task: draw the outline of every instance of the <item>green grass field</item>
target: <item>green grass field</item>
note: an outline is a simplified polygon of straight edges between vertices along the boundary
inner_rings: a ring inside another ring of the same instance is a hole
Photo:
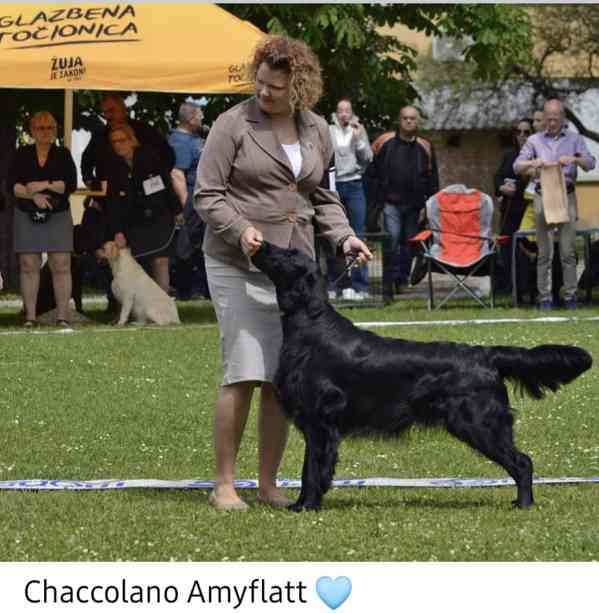
[[[242,492],[252,507],[247,514],[218,514],[207,504],[208,490],[138,490],[91,492],[38,492],[0,491],[0,559],[5,560],[167,560],[336,560],[359,561],[432,560],[599,560],[599,486],[595,485],[535,487],[536,507],[526,511],[511,510],[514,488],[449,489],[347,488],[330,491],[320,514],[292,514],[255,505],[255,490]],[[75,334],[20,333],[15,311],[0,309],[0,481],[29,478],[78,479],[212,479],[212,411],[221,375],[218,333],[209,304],[189,303],[181,306],[182,326],[174,329],[114,329],[102,323],[78,328]],[[536,476],[599,476],[598,372],[595,367],[576,382],[539,402],[515,397],[517,444],[533,458]],[[501,470],[443,432],[417,429],[395,443],[379,440],[346,441],[342,444],[336,477],[505,477]],[[581,320],[575,322],[396,327],[382,328],[380,334],[417,340],[443,340],[530,346],[546,342],[574,343],[599,356],[598,322]],[[388,309],[357,309],[344,312],[354,320],[370,321],[428,320],[539,316],[534,310],[451,308],[429,315],[421,302],[403,301]],[[238,477],[257,477],[254,410],[240,452]],[[299,478],[304,444],[293,431],[281,470],[281,477]],[[599,315],[597,307],[578,310],[579,319]]]

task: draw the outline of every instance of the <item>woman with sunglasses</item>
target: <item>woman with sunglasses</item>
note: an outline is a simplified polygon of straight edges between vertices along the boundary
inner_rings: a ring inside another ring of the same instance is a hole
[[[16,206],[14,214],[14,243],[20,266],[20,283],[24,306],[25,321],[23,326],[30,328],[36,324],[36,305],[39,288],[42,253],[47,252],[56,303],[56,322],[58,326],[68,328],[68,305],[71,295],[71,253],[73,249],[73,223],[68,196],[76,189],[77,181],[76,167],[69,150],[56,144],[57,134],[57,122],[49,112],[41,111],[32,116],[30,122],[30,132],[35,144],[23,146],[17,150],[9,171],[7,188],[16,196]]]
[[[513,164],[518,155],[521,148],[532,133],[532,120],[523,117],[512,129],[512,146],[505,153],[494,179],[495,189],[500,209],[500,221],[498,233],[510,237],[518,230],[527,205],[524,195],[528,180],[515,174],[513,170]],[[498,289],[510,292],[511,288],[511,247],[509,243],[501,246],[501,270],[498,276]]]

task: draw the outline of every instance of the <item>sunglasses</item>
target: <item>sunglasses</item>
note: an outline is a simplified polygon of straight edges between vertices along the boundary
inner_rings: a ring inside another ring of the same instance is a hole
[[[38,131],[52,131],[56,130],[56,126],[51,126],[45,125],[47,126],[37,126],[35,129]]]

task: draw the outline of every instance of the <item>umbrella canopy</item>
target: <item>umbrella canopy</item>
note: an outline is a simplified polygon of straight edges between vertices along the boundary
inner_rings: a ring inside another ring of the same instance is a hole
[[[250,23],[241,20],[215,5],[194,3],[1,3],[0,8],[0,86],[9,88],[126,90],[195,93],[243,93],[253,89],[245,78],[245,66],[254,47],[264,34]]]

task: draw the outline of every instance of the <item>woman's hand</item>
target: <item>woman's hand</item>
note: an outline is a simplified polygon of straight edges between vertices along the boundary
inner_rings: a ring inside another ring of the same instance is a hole
[[[35,205],[40,209],[47,209],[52,210],[52,206],[49,202],[48,197],[44,194],[39,193],[35,193],[32,199]]]
[[[250,257],[255,254],[262,244],[263,240],[263,236],[260,231],[252,226],[249,226],[243,233],[240,240],[241,249],[246,256]]]
[[[176,215],[174,219],[175,223],[177,226],[181,226],[185,225],[185,218],[183,213],[180,213]]]
[[[49,181],[31,181],[26,184],[26,189],[29,194],[32,195],[43,191],[49,187]]]
[[[356,261],[360,266],[373,258],[372,254],[365,243],[355,236],[350,236],[344,241],[342,249],[345,256],[354,255],[358,256]]]
[[[516,186],[512,183],[504,183],[499,187],[499,191],[504,195],[508,197],[512,197],[516,192]]]

